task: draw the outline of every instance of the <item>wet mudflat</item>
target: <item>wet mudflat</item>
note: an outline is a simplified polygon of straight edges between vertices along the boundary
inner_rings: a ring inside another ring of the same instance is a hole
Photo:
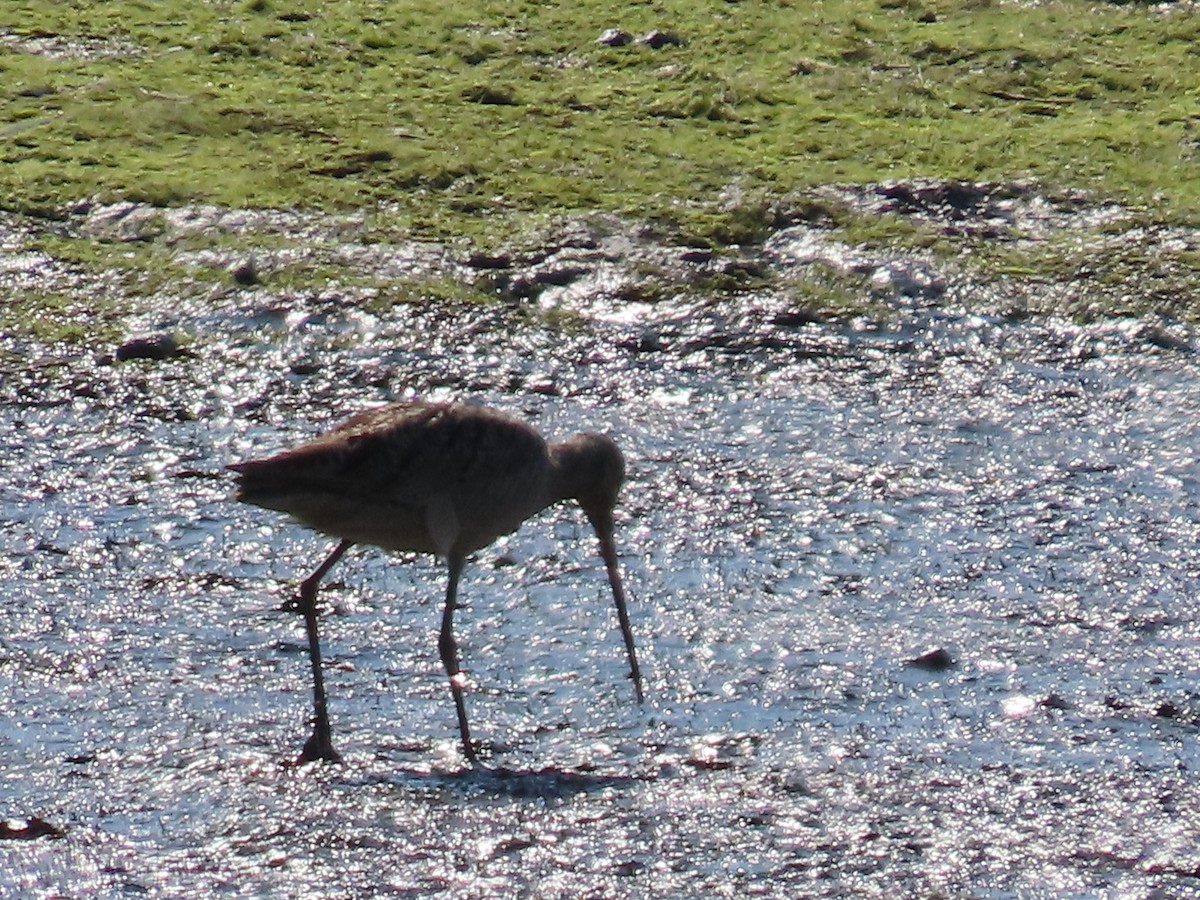
[[[235,294],[222,303],[150,316],[201,336],[191,357],[112,364],[89,357],[4,364],[0,495],[0,813],[19,820],[37,816],[67,830],[64,838],[0,842],[0,883],[31,896],[311,896],[600,897],[881,896],[1178,896],[1200,889],[1199,695],[1200,365],[1185,341],[1148,341],[1141,327],[910,313],[886,328],[805,324],[792,328],[697,310],[594,311],[589,328],[541,329],[503,309],[399,310],[382,318],[330,297],[282,307]],[[461,760],[436,642],[445,572],[435,561],[357,549],[331,575],[324,626],[334,731],[345,765],[284,768],[307,734],[310,685],[299,617],[277,610],[330,545],[276,516],[232,503],[223,464],[290,445],[363,406],[410,395],[477,399],[525,415],[551,437],[589,428],[611,431],[631,461],[617,528],[649,698],[637,708],[593,535],[576,509],[555,509],[473,560],[462,585],[458,627],[474,731],[490,746],[489,766],[473,772]],[[936,672],[905,664],[939,647],[956,662]]]

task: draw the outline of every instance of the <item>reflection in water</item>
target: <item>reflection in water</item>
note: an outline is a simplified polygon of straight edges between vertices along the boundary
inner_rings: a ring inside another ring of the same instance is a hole
[[[654,347],[608,333],[516,331],[499,310],[473,310],[429,324],[414,309],[393,322],[337,308],[264,325],[252,310],[205,310],[192,324],[227,339],[191,359],[97,367],[88,361],[5,373],[0,536],[0,762],[5,816],[68,828],[60,841],[0,842],[0,883],[73,897],[126,893],[345,896],[450,892],[455,896],[845,896],[1145,893],[1190,890],[1200,861],[1196,754],[1200,545],[1200,368],[1190,354],[1141,344],[1131,329],[929,316],[893,329],[772,329],[766,318],[725,341],[711,335],[731,322],[693,313],[662,324]],[[297,618],[276,611],[323,542],[232,504],[224,463],[298,439],[364,405],[411,394],[476,397],[532,418],[547,435],[608,427],[628,450],[632,468],[616,525],[648,682],[646,709],[633,709],[585,525],[566,508],[482,554],[468,573],[459,639],[472,666],[472,713],[489,734],[510,736],[481,772],[462,765],[435,650],[441,592],[438,564],[393,565],[380,551],[349,558],[324,598],[332,714],[347,765],[281,768],[305,730],[306,669]],[[932,673],[904,663],[931,648],[945,648],[958,665]],[[293,372],[294,358],[324,360]]]

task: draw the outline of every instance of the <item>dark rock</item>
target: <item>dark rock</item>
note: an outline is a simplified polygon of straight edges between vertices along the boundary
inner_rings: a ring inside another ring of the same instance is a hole
[[[619,28],[608,28],[596,39],[596,43],[611,47],[620,47],[628,45],[633,39],[631,34]]]
[[[491,254],[480,252],[472,252],[466,261],[466,265],[471,268],[485,270],[503,269],[512,267],[512,258],[508,253]]]
[[[640,43],[653,49],[660,49],[667,46],[682,46],[683,41],[676,33],[657,30],[652,30],[645,35],[640,39]]]
[[[21,825],[15,825],[10,822],[0,822],[0,840],[30,840],[43,837],[59,838],[65,836],[65,831],[34,815]]]
[[[1039,705],[1043,708],[1057,710],[1065,710],[1071,708],[1070,704],[1058,694],[1052,693],[1040,701]]]
[[[591,272],[592,268],[586,265],[568,263],[561,265],[546,268],[539,271],[533,276],[536,284],[561,287],[568,285]]]
[[[133,338],[126,341],[117,348],[115,355],[116,360],[120,362],[136,359],[144,359],[160,361],[180,356],[187,355],[179,346],[174,336],[169,334],[160,334],[151,336]]]
[[[771,320],[772,324],[783,327],[800,327],[810,324],[821,324],[824,320],[820,313],[811,309],[801,308],[778,312]]]
[[[664,345],[661,336],[658,332],[651,330],[646,330],[640,334],[633,348],[638,352],[660,352],[664,350]]]
[[[937,648],[928,651],[916,657],[906,661],[906,666],[932,672],[941,672],[954,667],[956,663],[951,654],[943,648]]]
[[[1155,717],[1172,719],[1178,718],[1180,714],[1179,708],[1169,701],[1164,701],[1157,706],[1154,712]]]
[[[534,297],[540,292],[540,287],[532,276],[522,275],[510,279],[504,289],[503,293],[512,300],[522,300]]]
[[[1148,324],[1140,330],[1140,337],[1151,345],[1169,351],[1192,353],[1194,349],[1192,343],[1185,338],[1176,335],[1160,325]]]
[[[306,376],[316,374],[321,368],[319,363],[313,360],[307,359],[299,359],[289,363],[289,371],[293,374],[302,376]]]
[[[260,283],[260,277],[255,263],[253,259],[247,259],[233,265],[229,268],[229,272],[235,283],[244,286],[252,286]]]

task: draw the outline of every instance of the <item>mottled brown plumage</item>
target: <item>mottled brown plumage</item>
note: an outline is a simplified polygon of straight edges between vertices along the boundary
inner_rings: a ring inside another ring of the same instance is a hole
[[[624,476],[624,459],[612,439],[600,434],[583,434],[551,446],[529,425],[489,408],[463,404],[409,402],[394,404],[363,412],[311,441],[272,457],[229,466],[238,474],[238,500],[287,513],[308,527],[341,539],[334,551],[301,586],[300,608],[306,618],[314,683],[315,727],[300,759],[338,759],[331,743],[320,659],[315,600],[320,580],[353,543],[370,543],[389,549],[437,553],[449,561],[449,581],[439,646],[454,697],[464,752],[473,760],[476,754],[469,734],[452,625],[459,576],[468,554],[517,529],[523,521],[561,500],[574,499],[580,504],[596,532],[612,589],[639,702],[642,698],[641,680],[616,559],[612,513]]]

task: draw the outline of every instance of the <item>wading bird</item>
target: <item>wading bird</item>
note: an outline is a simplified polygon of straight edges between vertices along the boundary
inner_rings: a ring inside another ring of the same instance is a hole
[[[610,437],[588,432],[549,446],[533,427],[499,412],[479,406],[450,403],[403,402],[368,410],[302,445],[267,458],[230,465],[238,477],[237,499],[263,508],[285,512],[304,525],[341,540],[325,560],[301,585],[298,607],[305,619],[313,678],[314,729],[298,761],[339,760],[331,740],[318,637],[316,597],[320,581],[354,543],[374,544],[386,549],[434,553],[448,559],[449,577],[439,642],[441,660],[449,677],[464,754],[474,762],[477,753],[470,737],[453,626],[458,583],[467,555],[516,530],[525,520],[561,500],[577,500],[596,533],[612,590],[638,701],[643,695],[634,642],[619,572],[613,534],[613,511],[624,476],[624,458]]]

